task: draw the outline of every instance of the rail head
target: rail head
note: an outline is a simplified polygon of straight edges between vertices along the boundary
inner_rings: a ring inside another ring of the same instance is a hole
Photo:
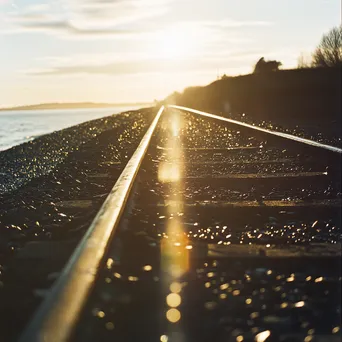
[[[342,149],[337,147],[325,144],[320,143],[312,140],[303,138],[293,135],[276,131],[271,130],[249,124],[239,121],[223,117],[213,114],[186,107],[174,105],[168,105],[168,107],[190,112],[211,118],[237,125],[248,128],[253,129],[257,131],[269,134],[280,137],[286,139],[294,141],[314,147],[324,149],[333,152],[337,153],[342,154]]]
[[[47,296],[36,312],[33,318],[21,336],[18,342],[64,342],[68,341],[77,323],[79,315],[84,307],[87,297],[95,281],[97,273],[111,239],[114,235],[128,199],[139,169],[145,155],[158,122],[164,109],[162,105],[136,150],[123,171],[82,239]]]

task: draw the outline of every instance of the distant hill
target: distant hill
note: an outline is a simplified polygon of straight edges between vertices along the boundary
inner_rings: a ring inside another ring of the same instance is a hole
[[[72,109],[93,108],[100,108],[117,107],[140,106],[150,106],[154,104],[146,102],[130,103],[100,103],[84,102],[79,103],[46,103],[30,105],[19,106],[6,108],[0,108],[0,111],[23,110],[30,110],[53,109]]]

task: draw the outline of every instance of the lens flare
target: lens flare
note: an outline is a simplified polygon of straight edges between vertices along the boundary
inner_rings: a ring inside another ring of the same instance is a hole
[[[258,342],[262,342],[266,341],[266,340],[271,334],[269,330],[267,330],[262,332],[261,332],[256,335],[255,337],[255,341]]]
[[[171,283],[170,287],[170,291],[173,293],[177,293],[181,292],[182,286],[179,282],[174,282],[172,283]]]
[[[179,321],[181,317],[180,307],[182,299],[180,294],[182,287],[178,279],[189,270],[189,255],[190,251],[188,237],[184,230],[183,221],[184,210],[182,177],[184,165],[183,158],[183,151],[181,137],[182,118],[179,112],[172,110],[166,118],[162,126],[165,136],[166,145],[164,149],[165,153],[163,161],[158,165],[158,180],[162,183],[166,183],[166,189],[167,189],[165,205],[167,209],[167,213],[165,223],[165,235],[160,242],[161,254],[161,267],[166,296],[165,301],[168,307],[166,314],[166,318],[169,323],[175,323]],[[168,333],[175,334],[181,333],[178,326],[171,324]]]
[[[178,322],[180,320],[181,316],[181,315],[180,311],[174,308],[171,309],[166,312],[166,317],[169,322],[174,323]]]
[[[166,301],[168,305],[168,306],[173,307],[178,307],[181,303],[181,299],[180,295],[175,293],[171,293],[166,297]]]

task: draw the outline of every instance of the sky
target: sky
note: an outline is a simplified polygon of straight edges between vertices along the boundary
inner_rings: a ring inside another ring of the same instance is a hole
[[[285,69],[296,67],[298,58],[301,53],[308,55],[314,50],[324,32],[340,24],[340,0],[151,0],[0,0],[0,107],[50,102],[132,102],[160,100],[175,91],[182,91],[185,87],[208,84],[224,73],[230,76],[251,73],[258,58],[281,60]]]

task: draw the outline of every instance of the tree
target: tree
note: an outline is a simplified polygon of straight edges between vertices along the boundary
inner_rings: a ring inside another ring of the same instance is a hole
[[[273,71],[278,71],[280,66],[282,65],[282,63],[278,61],[274,60],[265,61],[264,57],[261,57],[256,64],[254,69],[254,73],[266,72]]]
[[[338,26],[340,27],[335,27],[330,30],[327,34],[324,34],[312,57],[313,61],[312,65],[316,67],[334,67],[342,65],[342,25]]]

